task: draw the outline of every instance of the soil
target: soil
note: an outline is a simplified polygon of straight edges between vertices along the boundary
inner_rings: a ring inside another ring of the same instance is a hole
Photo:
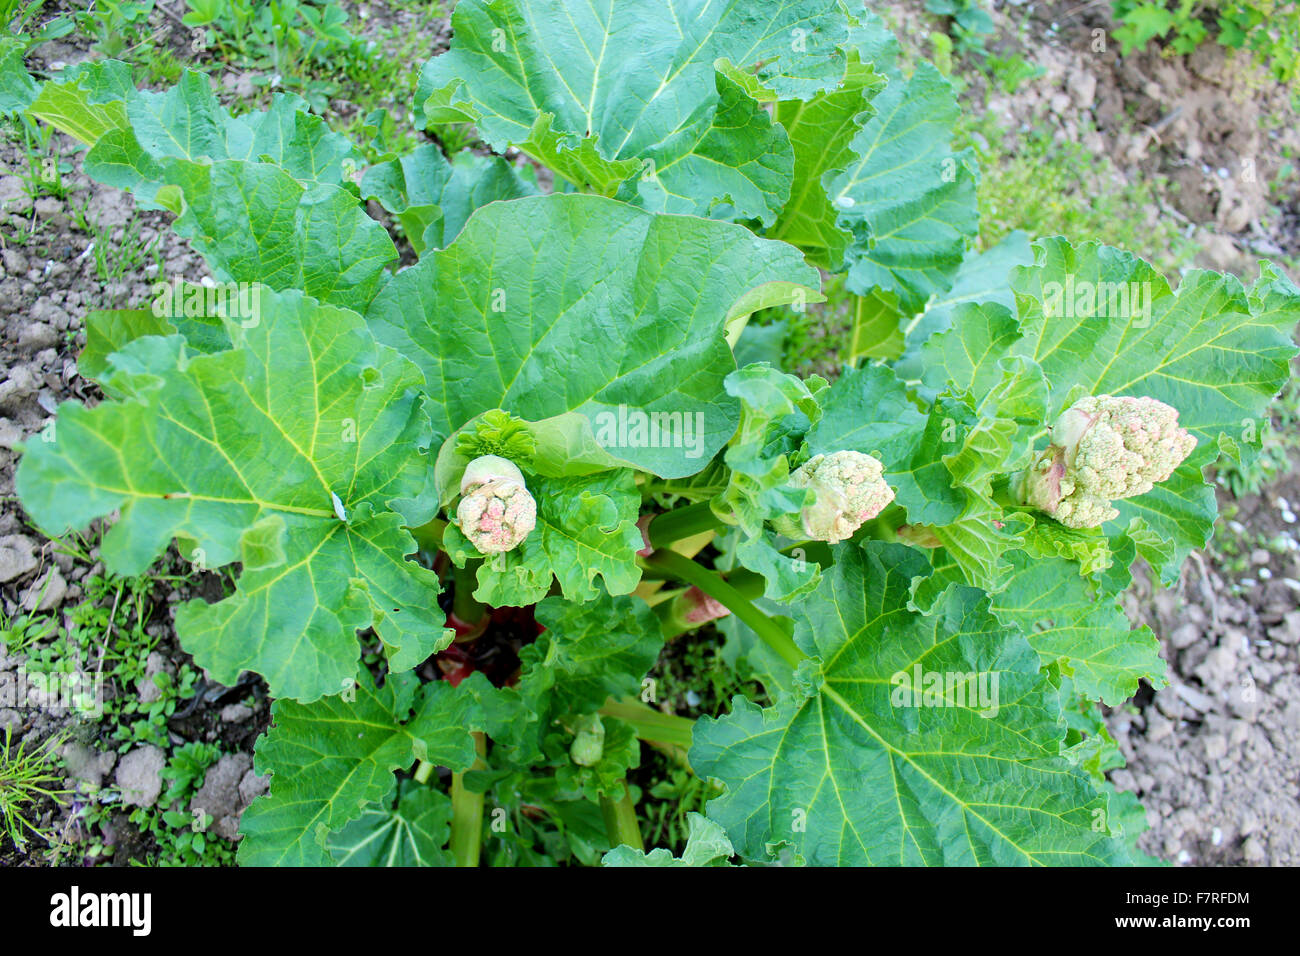
[[[1260,533],[1289,543],[1279,551],[1258,551],[1252,577],[1236,580],[1211,556],[1193,557],[1176,588],[1160,591],[1141,575],[1126,603],[1133,619],[1151,624],[1170,666],[1170,683],[1110,712],[1107,721],[1129,763],[1111,779],[1143,799],[1152,827],[1139,844],[1155,857],[1187,865],[1300,865],[1300,553],[1292,510],[1300,500],[1300,479],[1289,475],[1262,495],[1239,500],[1240,537]],[[1095,30],[1109,31],[1109,3],[994,3],[999,32],[989,49],[1020,54],[1045,71],[1010,97],[972,75],[964,98],[969,109],[993,111],[1011,129],[1047,126],[1058,136],[1112,156],[1120,178],[1166,178],[1152,216],[1175,217],[1200,246],[1198,264],[1253,276],[1257,256],[1300,256],[1300,193],[1275,185],[1288,153],[1300,148],[1300,129],[1286,95],[1243,62],[1230,62],[1211,44],[1189,58],[1166,58],[1152,51],[1119,58],[1117,45],[1094,50]],[[27,520],[13,495],[15,445],[38,439],[60,401],[98,402],[98,389],[76,373],[87,311],[142,304],[159,272],[196,281],[208,274],[201,260],[170,232],[168,214],[136,211],[129,196],[87,180],[72,142],[56,133],[54,143],[65,166],[64,195],[29,199],[26,179],[37,175],[11,135],[0,144],[0,598],[9,619],[33,605],[57,614],[83,600],[86,577],[101,570],[95,547],[86,562],[61,553]],[[230,832],[258,787],[246,759],[269,720],[269,703],[258,680],[227,689],[207,680],[168,723],[172,742],[217,741],[228,757],[210,770],[202,794]],[[62,733],[73,797],[39,807],[39,821],[73,841],[81,838],[74,816],[97,785],[110,786],[123,769],[116,745],[71,713],[26,700],[0,707],[0,725],[34,746]],[[166,667],[186,661],[170,624],[177,602],[221,586],[214,576],[198,576],[183,589],[156,588],[147,611]],[[155,847],[120,812],[105,827],[116,865],[148,858]],[[931,21],[917,0],[890,11],[909,44],[927,53]],[[523,636],[465,649],[473,657],[496,653],[497,680],[506,679]],[[33,65],[75,62],[89,55],[84,45],[59,41],[37,52]],[[248,91],[251,78],[237,71],[218,71],[217,90],[230,103]],[[405,15],[370,3],[364,29],[372,34]],[[0,653],[0,705],[22,662]],[[0,844],[0,865],[42,862]],[[444,22],[427,36],[428,56],[447,42]],[[182,60],[193,55],[178,32],[172,46]],[[1074,200],[1082,202],[1101,184],[1082,184]],[[425,665],[447,673],[457,662],[445,659]],[[147,771],[153,756],[144,752],[130,761]],[[161,568],[189,571],[173,554]],[[350,104],[337,103],[334,118],[349,115]],[[96,250],[109,253],[107,267],[97,264]],[[136,694],[140,689],[114,687],[109,693]],[[111,263],[131,262],[118,276]]]
[[[1161,640],[1162,654],[1169,663],[1169,686],[1139,694],[1134,705],[1113,709],[1107,723],[1128,761],[1128,767],[1110,774],[1117,788],[1134,791],[1146,807],[1151,829],[1139,839],[1139,846],[1151,855],[1185,865],[1300,865],[1300,677],[1300,554],[1290,502],[1300,500],[1300,481],[1291,475],[1264,495],[1239,500],[1241,525],[1281,544],[1278,550],[1253,549],[1249,574],[1235,580],[1213,561],[1190,560],[1176,588],[1154,591],[1145,575],[1126,598],[1126,610],[1135,622],[1148,623]]]

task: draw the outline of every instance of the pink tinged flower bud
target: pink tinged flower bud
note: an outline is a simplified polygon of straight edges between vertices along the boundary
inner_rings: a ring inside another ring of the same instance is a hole
[[[1120,514],[1110,502],[1150,492],[1155,483],[1167,479],[1196,446],[1196,439],[1178,425],[1178,410],[1151,397],[1111,396],[1085,397],[1061,414],[1052,428],[1052,443],[1021,479],[1021,500],[1053,516],[1063,524],[1075,528],[1097,527]]]
[[[536,523],[536,503],[524,484],[522,474],[511,462],[494,456],[484,456],[471,463],[462,482],[463,496],[457,508],[456,522],[463,534],[481,553],[492,554],[508,552],[518,546],[534,528]]]
[[[1062,485],[1066,470],[1064,454],[1060,448],[1054,445],[1048,447],[1031,468],[1026,471],[1021,479],[1020,496],[1025,503],[1048,514],[1055,514],[1063,494]]]
[[[894,492],[883,479],[883,463],[869,455],[847,450],[815,456],[791,474],[789,483],[794,487],[812,489],[815,494],[815,500],[801,511],[799,526],[788,516],[773,522],[776,529],[783,534],[793,537],[803,534],[812,539],[836,543],[850,537],[863,523],[879,514],[894,499]]]

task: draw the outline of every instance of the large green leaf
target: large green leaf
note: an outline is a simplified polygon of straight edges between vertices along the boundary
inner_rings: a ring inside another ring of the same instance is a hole
[[[391,650],[394,670],[413,667],[445,643],[435,575],[404,559],[416,546],[404,527],[429,519],[437,502],[425,492],[431,470],[421,450],[430,440],[416,367],[373,340],[360,316],[292,293],[263,295],[260,322],[247,329],[229,324],[235,349],[188,359],[171,350],[173,366],[153,368],[158,384],[132,399],[88,408],[69,402],[60,407],[54,441],[31,443],[18,471],[17,486],[27,511],[55,534],[121,509],[121,517],[103,540],[103,559],[116,573],[142,573],[174,536],[185,556],[208,567],[244,562],[235,594],[213,605],[194,600],[180,607],[176,624],[183,646],[217,679],[232,684],[243,669],[264,674],[274,695],[310,699],[339,691],[358,671],[357,629],[373,626]],[[166,340],[146,336],[131,344],[138,349]]]
[[[486,157],[465,149],[449,162],[436,145],[424,144],[405,156],[378,164],[367,170],[360,184],[363,195],[378,199],[389,212],[397,216],[417,253],[422,254],[426,248],[441,248],[453,240],[474,210],[492,201],[513,199],[538,194],[533,167],[516,168],[500,157]]]
[[[628,845],[620,845],[607,852],[602,859],[602,865],[609,867],[693,867],[730,866],[729,860],[734,851],[722,827],[700,814],[691,812],[687,814],[688,826],[688,840],[681,857],[674,857],[668,849],[658,848],[647,852],[635,850]]]
[[[164,317],[156,315],[149,309],[125,309],[90,312],[86,319],[86,344],[78,359],[78,370],[81,375],[101,383],[110,370],[110,357],[132,341],[145,336],[170,336],[177,332],[176,327]]]
[[[697,125],[688,137],[677,137],[662,146],[646,150],[641,159],[641,174],[623,185],[617,196],[657,212],[704,215],[720,218],[755,219],[770,223],[789,197],[793,162],[792,150],[786,131],[737,84],[720,73],[715,75],[718,99],[710,124]]]
[[[992,598],[992,613],[1002,622],[1019,628],[1046,664],[1059,659],[1064,660],[1079,691],[1088,698],[1116,706],[1136,693],[1139,679],[1148,678],[1156,688],[1164,684],[1165,662],[1159,658],[1160,643],[1146,626],[1134,628],[1122,610],[1112,600],[1096,595],[1094,587],[1079,574],[1076,562],[1057,557],[1037,557],[1018,550],[1006,555],[1013,568],[1003,590]]]
[[[834,271],[848,270],[847,289],[863,298],[857,303],[853,354],[892,358],[902,350],[901,321],[921,310],[932,296],[944,293],[953,285],[967,244],[977,233],[974,162],[969,151],[955,152],[950,144],[959,110],[949,82],[929,63],[921,63],[910,77],[897,67],[897,43],[876,15],[861,11],[861,22],[850,26],[844,45],[847,67],[840,86],[801,102],[779,102],[776,116],[790,133],[796,151],[791,199],[771,233],[801,247],[815,263]]]
[[[787,96],[806,96],[834,84],[843,70],[843,56],[836,47],[846,24],[834,0],[739,0],[721,5],[695,0],[602,0],[586,5],[563,5],[525,0],[467,0],[455,6],[451,51],[428,62],[421,75],[416,101],[430,121],[473,121],[494,149],[515,145],[575,184],[613,197],[623,186],[630,197],[661,211],[707,215],[719,204],[725,215],[772,221],[789,194],[792,157],[789,139],[752,98],[760,83]],[[715,71],[718,60],[742,69],[761,64],[757,77],[732,70]]]
[[[238,292],[226,299],[223,290],[220,306],[210,311],[206,302],[211,296],[215,305],[217,287],[179,281],[172,284],[156,283],[152,290],[155,296],[152,308],[94,311],[86,314],[86,344],[78,359],[78,369],[81,374],[96,381],[111,393],[113,387],[108,381],[112,368],[122,360],[116,355],[137,339],[149,336],[171,336],[179,332],[185,339],[186,347],[200,353],[220,351],[231,346],[220,312],[233,303],[232,317],[240,321],[241,305]],[[252,303],[255,292],[246,289],[245,302]]]
[[[273,726],[258,744],[255,763],[258,774],[271,774],[270,792],[250,805],[241,819],[240,864],[263,866],[315,866],[331,864],[329,836],[390,798],[397,784],[392,771],[407,768],[418,759],[464,771],[475,761],[475,750],[471,730],[482,722],[471,695],[459,693],[446,682],[419,685],[413,675],[390,675],[379,689],[366,675],[350,693],[304,704],[282,699],[273,705]],[[356,841],[355,830],[346,839]]]
[[[349,191],[329,184],[304,184],[282,168],[271,164],[230,160],[205,166],[177,160],[167,166],[166,181],[181,188],[186,201],[185,213],[174,223],[177,233],[189,239],[223,280],[264,284],[276,290],[298,289],[324,302],[363,311],[377,290],[386,264],[397,259],[397,251],[384,228],[366,214]]]
[[[898,310],[906,316],[920,311],[931,296],[949,290],[978,224],[975,190],[976,175],[971,151],[953,152],[950,132],[960,112],[947,80],[929,63],[921,63],[912,77],[891,76],[889,85],[872,102],[876,112],[850,144],[856,158],[838,175],[826,177],[825,188],[839,216],[839,224],[854,236],[845,253],[849,288],[860,295],[877,288],[898,295]]]
[[[976,503],[973,493],[958,486],[942,457],[960,448],[976,421],[973,409],[964,401],[946,397],[935,403],[928,415],[918,410],[891,368],[880,365],[865,365],[842,374],[822,398],[823,416],[808,433],[807,442],[809,454],[827,454],[846,449],[873,455],[885,465],[885,479],[896,491],[895,503],[906,509],[909,522],[942,525],[956,521]]]
[[[823,417],[810,429],[807,440],[809,454],[829,454],[839,450],[849,449],[875,455],[885,464],[887,477],[895,463],[904,461],[913,455],[926,424],[926,416],[907,397],[906,389],[889,367],[876,364],[868,364],[855,369],[845,369],[821,399]]]
[[[44,84],[28,110],[30,114],[59,129],[88,145],[93,145],[109,130],[130,128],[124,101],[135,92],[130,67],[125,63],[110,60],[79,64],[70,68],[53,81]]]
[[[838,215],[823,184],[823,176],[844,170],[856,157],[850,145],[872,113],[871,100],[886,83],[885,77],[857,61],[856,51],[850,58],[850,67],[839,89],[820,94],[809,101],[790,100],[777,104],[776,117],[789,134],[794,149],[794,168],[792,193],[776,224],[767,232],[769,236],[791,242],[804,250],[811,260],[827,268],[837,268],[842,262],[851,235],[838,225]]]
[[[1019,230],[1010,233],[996,245],[981,252],[968,251],[955,277],[952,287],[932,300],[919,320],[907,330],[904,355],[894,367],[902,379],[920,380],[923,368],[920,357],[920,350],[932,334],[946,330],[953,325],[955,308],[965,304],[998,304],[1014,311],[1015,301],[1010,285],[1010,272],[1016,267],[1032,263],[1033,255],[1028,236]]]
[[[451,801],[442,791],[408,780],[398,782],[396,798],[367,808],[360,816],[329,837],[328,850],[338,866],[374,866],[391,867],[452,866],[454,861],[451,854],[445,847],[450,835]]]
[[[813,658],[802,667],[803,694],[791,694],[766,711],[736,697],[730,716],[698,721],[690,760],[697,772],[723,781],[727,792],[709,804],[708,816],[723,825],[740,855],[761,860],[783,845],[812,865],[1096,864],[1127,861],[1123,846],[1106,832],[1093,831],[1094,811],[1107,805],[1085,774],[1059,755],[1065,728],[1056,691],[1040,673],[1038,657],[1018,633],[1004,631],[988,612],[988,598],[977,589],[951,588],[932,615],[921,616],[905,608],[911,579],[929,568],[922,556],[900,545],[870,542],[862,549],[842,545],[817,590],[796,604],[796,644]],[[917,671],[938,677],[942,686],[916,704],[899,693],[900,675]]]
[[[199,164],[227,160],[265,161],[279,166],[301,181],[339,183],[349,160],[355,168],[357,155],[347,138],[335,132],[295,94],[274,94],[269,110],[233,117],[217,100],[204,73],[186,70],[175,85],[162,92],[136,91],[124,64],[109,61],[82,67],[47,85],[32,108],[33,114],[92,146],[86,158],[89,174],[118,187],[132,189],[152,199],[161,181],[148,182],[139,172],[159,168],[169,159],[182,159]]]
[[[937,546],[930,554],[930,561],[936,570],[930,576],[914,583],[912,606],[928,614],[950,584],[968,585],[979,588],[991,594],[1001,591],[1006,585],[1012,569],[1007,560],[1007,553],[1022,543],[1023,536],[1034,522],[1018,512],[1005,516],[995,505],[978,498],[975,504],[966,514],[946,524],[915,526],[913,532],[934,537]]]
[[[593,438],[620,460],[667,478],[699,472],[734,433],[738,420],[737,404],[723,393],[722,381],[736,366],[722,332],[727,324],[760,307],[807,296],[820,279],[791,246],[757,238],[743,227],[691,217],[654,215],[615,201],[592,196],[554,195],[489,204],[476,212],[450,247],[427,253],[417,265],[398,274],[374,299],[367,316],[376,335],[417,362],[425,372],[435,427],[449,435],[481,412],[499,408],[534,421],[576,411],[588,420]]]
[[[548,629],[520,655],[524,668],[519,692],[529,699],[546,695],[555,714],[587,714],[596,712],[611,697],[619,698],[640,695],[643,679],[655,662],[664,643],[658,618],[644,601],[630,596],[604,597],[581,605],[555,597],[545,599],[536,608],[537,621]]]
[[[923,347],[923,383],[935,392],[966,394],[976,416],[959,446],[944,453],[944,461],[956,481],[988,497],[994,478],[1026,466],[1036,437],[1041,433],[1047,413],[1049,389],[1041,367],[1023,356],[1007,354],[1022,336],[1019,324],[1009,310],[997,303],[976,304],[964,303],[953,309],[953,327],[933,335]]]
[[[727,392],[741,401],[741,423],[724,457],[731,471],[726,488],[714,499],[713,507],[725,520],[738,525],[750,538],[760,534],[766,520],[800,511],[808,497],[808,490],[789,486],[790,461],[802,447],[804,434],[822,415],[816,396],[827,387],[825,381],[816,376],[808,383],[762,363],[733,371],[724,382]]]
[[[26,44],[17,38],[8,36],[0,36],[0,117],[9,118],[27,109],[37,97],[39,93],[39,87],[26,70],[24,62]]]
[[[264,284],[276,290],[297,289],[325,302],[363,310],[377,290],[384,267],[398,254],[382,225],[368,217],[356,196],[342,185],[359,158],[349,141],[309,112],[305,102],[293,94],[274,95],[269,110],[234,117],[215,99],[206,75],[187,70],[176,85],[163,92],[136,91],[125,64],[109,61],[79,67],[43,87],[29,112],[90,145],[85,172],[105,184],[132,190],[144,207],[164,207],[180,215],[174,226],[206,258],[219,280]]]
[[[822,415],[817,396],[827,389],[826,381],[814,375],[808,383],[762,363],[739,369],[725,380],[726,389],[741,401],[741,424],[723,459],[731,470],[726,488],[712,500],[712,508],[726,521],[737,526],[742,534],[735,551],[736,559],[745,567],[764,575],[766,597],[784,601],[813,587],[820,568],[814,563],[784,556],[763,533],[765,522],[783,515],[797,514],[806,502],[809,492],[788,484],[791,461],[802,448],[805,433]]]

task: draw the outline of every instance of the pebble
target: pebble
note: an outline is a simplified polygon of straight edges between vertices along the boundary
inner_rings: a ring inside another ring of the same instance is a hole
[[[35,570],[38,564],[32,540],[22,535],[9,535],[0,538],[0,583],[11,581]]]
[[[51,567],[49,571],[24,591],[21,601],[23,607],[28,611],[50,611],[61,605],[67,595],[68,585],[57,567]]]
[[[1228,753],[1228,744],[1226,739],[1220,735],[1212,735],[1205,738],[1204,742],[1205,756],[1207,761],[1214,762],[1220,761]]]
[[[1180,683],[1174,686],[1175,692],[1190,706],[1201,713],[1207,713],[1215,709],[1215,701],[1209,696],[1196,688]]]
[[[16,217],[20,217],[32,208],[32,199],[22,178],[18,176],[11,175],[0,177],[0,208]]]
[[[196,811],[201,812],[213,832],[226,839],[235,839],[238,834],[239,813],[242,809],[240,785],[245,775],[252,769],[252,759],[246,753],[224,754],[217,763],[208,769],[202,786],[191,800],[190,811],[198,819]]]
[[[162,788],[161,772],[165,763],[165,753],[157,746],[147,744],[138,747],[126,754],[119,762],[114,779],[121,793],[123,805],[146,807],[152,806],[156,803]]]
[[[156,651],[151,651],[146,660],[144,674],[137,683],[137,694],[141,703],[148,704],[155,702],[162,697],[163,689],[154,679],[156,675],[164,673],[169,674],[174,674],[174,669],[169,660],[162,654]]]
[[[1177,626],[1170,634],[1169,640],[1177,649],[1184,649],[1198,642],[1202,636],[1202,630],[1195,624],[1188,623]]]
[[[34,321],[25,325],[20,332],[18,338],[18,348],[28,351],[38,351],[55,346],[59,340],[58,332],[51,326],[39,321]]]
[[[1085,70],[1077,70],[1072,72],[1069,78],[1069,90],[1076,106],[1081,110],[1086,110],[1091,108],[1093,104],[1097,85],[1095,74]]]
[[[1174,729],[1174,723],[1164,716],[1157,714],[1149,719],[1146,736],[1149,741],[1154,742],[1162,740],[1171,735]]]
[[[34,211],[38,219],[47,220],[51,220],[62,214],[63,208],[63,203],[55,197],[47,196],[34,201]]]
[[[253,710],[247,706],[239,703],[235,703],[225,706],[220,712],[220,718],[223,722],[230,723],[239,723],[248,719],[253,715]]]
[[[1279,643],[1292,646],[1300,644],[1300,609],[1286,612],[1281,623],[1269,629],[1269,638]]]
[[[97,789],[102,786],[103,778],[113,767],[117,760],[117,754],[112,750],[102,752],[75,741],[66,744],[62,752],[65,767],[70,777],[85,784],[89,789]]]
[[[21,252],[15,249],[5,249],[0,255],[0,259],[3,263],[5,270],[12,275],[21,276],[27,272],[29,267],[26,259]]]

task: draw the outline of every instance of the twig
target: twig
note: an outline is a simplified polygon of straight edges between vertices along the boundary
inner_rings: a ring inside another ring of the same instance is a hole
[[[183,21],[182,17],[171,10],[167,7],[160,4],[157,8],[162,10],[164,14],[170,18],[180,26],[187,31],[190,29]]]
[[[1073,8],[1065,13],[1060,17],[1060,21],[1064,21],[1073,18],[1076,14],[1103,2],[1103,0],[1088,0],[1088,1]]]

